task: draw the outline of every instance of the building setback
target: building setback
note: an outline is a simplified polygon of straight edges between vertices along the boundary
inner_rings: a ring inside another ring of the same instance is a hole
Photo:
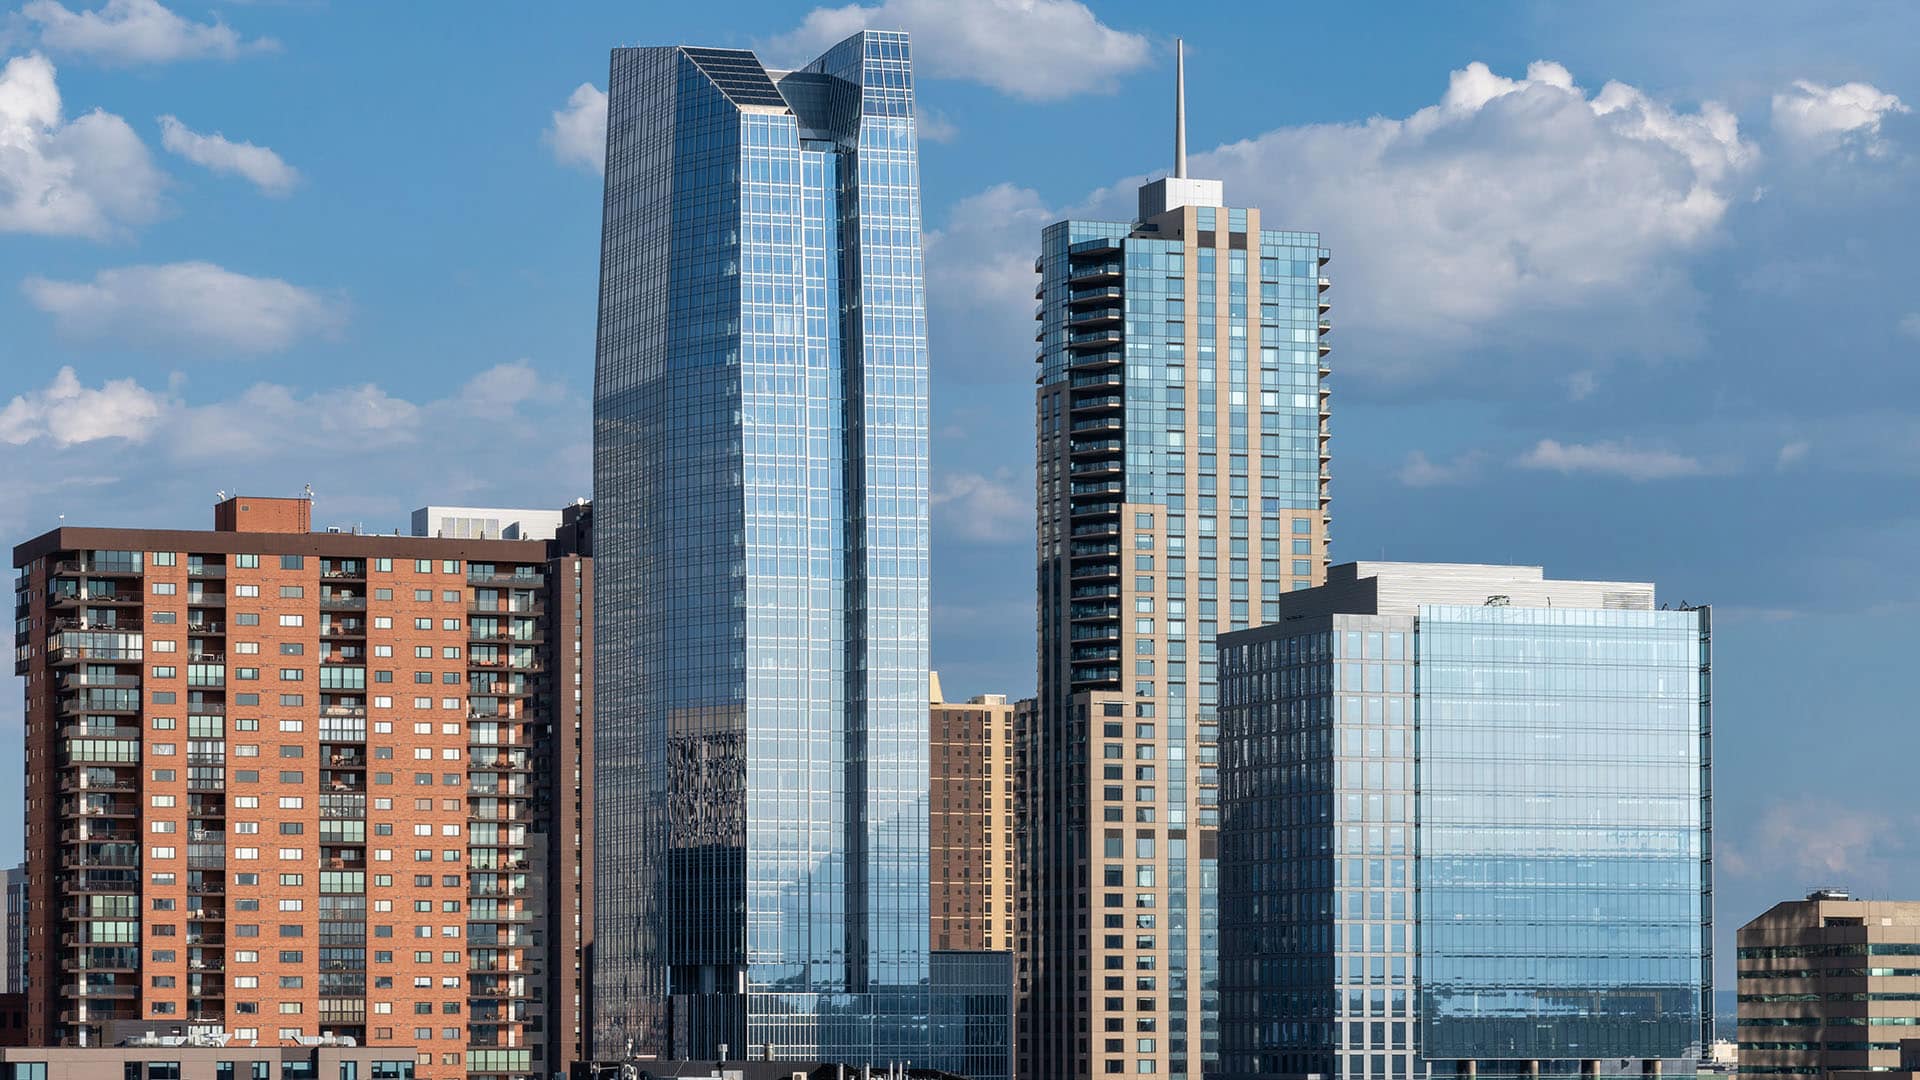
[[[419,1078],[544,1076],[580,1054],[580,964],[592,898],[580,848],[592,826],[580,807],[576,776],[590,774],[591,559],[564,543],[312,533],[307,499],[230,498],[216,507],[214,531],[60,528],[16,547],[16,673],[25,677],[29,1041],[52,1046],[106,1046],[135,1033],[199,1035],[218,1030],[264,1045],[327,1034],[408,1047]],[[577,545],[585,508],[570,508]]]
[[[1244,1080],[1320,1075],[1338,1080],[1409,1080],[1462,1076],[1630,1076],[1693,1068],[1711,1036],[1710,611],[1655,609],[1651,584],[1546,580],[1539,567],[1357,563],[1332,567],[1327,585],[1287,596],[1276,623],[1220,637],[1223,816],[1221,833],[1222,1077]]]
[[[937,674],[932,681],[930,724],[930,934],[935,950],[1011,950],[1013,946],[1013,769],[1011,747],[1016,712],[1031,706],[1030,702],[1007,704],[1004,695],[979,695],[963,703],[944,702]]]
[[[938,1038],[970,1030],[929,1016],[946,1001],[928,939],[928,368],[912,65],[905,33],[856,33],[796,71],[769,70],[751,51],[684,46],[614,49],[611,62],[595,410],[598,636],[594,1045],[599,1058],[748,1058],[940,1064]]]
[[[1218,1055],[1216,634],[1272,620],[1285,593],[1323,580],[1328,528],[1327,253],[1317,234],[1267,229],[1259,209],[1226,207],[1221,181],[1187,177],[1183,134],[1177,134],[1175,174],[1142,187],[1135,221],[1061,221],[1043,230],[1040,258],[1036,469],[1039,692],[1035,717],[1025,728],[1018,813],[1019,1057],[1023,1076],[1046,1077],[1121,1073],[1183,1079],[1211,1072]]]
[[[1832,1076],[1844,1073],[1881,1076],[1920,1068],[1911,1031],[1920,1025],[1920,901],[1857,900],[1838,890],[1818,890],[1803,900],[1781,902],[1740,928],[1737,935],[1738,1071],[1744,1076]]]

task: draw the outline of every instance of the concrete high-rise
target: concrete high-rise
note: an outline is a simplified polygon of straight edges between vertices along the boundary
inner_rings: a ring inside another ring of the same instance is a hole
[[[751,51],[677,46],[614,49],[611,62],[594,425],[600,679],[597,688],[595,1038],[597,1056],[754,1057],[870,1063],[935,1061],[928,1018],[928,368],[912,69],[906,34],[866,30],[796,71],[769,70]]]
[[[1175,173],[1142,187],[1134,221],[1064,220],[1043,230],[1040,257],[1036,473],[1039,657],[1037,712],[1024,728],[1019,816],[1019,1058],[1024,1076],[1117,1074],[1198,1077],[1217,1059],[1216,833],[1218,826],[1215,634],[1272,620],[1282,594],[1321,582],[1328,551],[1326,252],[1317,234],[1268,229],[1259,209],[1226,206],[1222,182],[1186,175],[1183,59],[1177,83]]]
[[[1285,597],[1277,622],[1220,637],[1222,1076],[1243,1080],[1426,1080],[1444,1077],[1598,1077],[1690,1072],[1711,1039],[1710,611],[1655,609],[1653,585],[1546,579],[1539,567],[1359,562],[1332,567],[1327,585]]]
[[[1910,1033],[1920,1025],[1920,901],[1862,900],[1825,888],[1798,900],[1779,903],[1740,928],[1737,935],[1738,1065],[1740,1075],[1829,1077],[1851,1072],[1861,1076],[1913,1071],[1920,1062]]]
[[[581,926],[592,924],[578,789],[582,754],[590,754],[591,560],[571,541],[448,539],[312,530],[309,500],[236,497],[216,506],[214,531],[62,527],[16,546],[16,673],[25,677],[28,1039],[34,1044],[108,1046],[129,1035],[225,1033],[265,1045],[324,1033],[401,1046],[420,1080],[545,1077],[579,1054]]]
[[[934,949],[1012,951],[1014,938],[1013,861],[1014,778],[1012,744],[1016,713],[1031,707],[1031,701],[1009,704],[1003,695],[977,695],[964,702],[945,702],[937,675],[932,680],[930,715],[930,931]]]

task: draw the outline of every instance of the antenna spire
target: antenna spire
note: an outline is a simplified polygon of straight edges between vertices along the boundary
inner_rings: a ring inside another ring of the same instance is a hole
[[[1174,177],[1184,179],[1187,175],[1185,80],[1184,75],[1184,39],[1176,38],[1176,92]]]

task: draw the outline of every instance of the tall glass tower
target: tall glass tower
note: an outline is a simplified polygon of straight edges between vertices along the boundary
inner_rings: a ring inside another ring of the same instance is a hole
[[[1063,220],[1044,229],[1039,260],[1037,438],[1038,709],[1021,734],[1018,821],[1019,1072],[1026,1076],[1150,1075],[1180,1080],[1209,1074],[1218,1054],[1216,634],[1274,620],[1283,594],[1324,580],[1328,523],[1327,254],[1317,234],[1266,228],[1260,209],[1225,206],[1222,182],[1187,176],[1183,110],[1177,101],[1174,174],[1142,187],[1134,221]]]
[[[681,47],[623,48],[612,51],[594,419],[598,554],[595,807],[597,827],[593,1018],[598,1056],[720,1057],[927,1063],[930,1059],[927,845],[928,376],[913,91],[907,35],[872,31],[852,36],[798,71],[768,70],[751,51]]]

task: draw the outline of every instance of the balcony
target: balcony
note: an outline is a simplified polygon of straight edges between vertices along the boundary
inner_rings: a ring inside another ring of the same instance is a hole
[[[1092,308],[1076,311],[1070,315],[1067,325],[1070,331],[1082,331],[1095,328],[1116,327],[1121,323],[1123,316],[1121,308],[1115,307]],[[1079,332],[1071,336],[1070,341],[1079,337]]]
[[[106,562],[75,560],[64,560],[55,563],[51,575],[60,577],[81,575],[90,576],[123,576],[136,577],[143,574],[142,566],[133,562]]]
[[[90,777],[84,772],[75,773],[63,771],[59,784],[59,791],[64,793],[113,792],[132,792],[138,790],[137,781],[131,777],[106,780]]]
[[[143,598],[138,592],[124,592],[110,590],[97,592],[54,593],[48,597],[48,607],[53,610],[64,610],[79,606],[130,606],[142,604]]]
[[[1071,289],[1067,300],[1070,307],[1075,308],[1097,305],[1117,304],[1123,301],[1124,291],[1121,287],[1111,285]]]
[[[1318,343],[1318,350],[1320,355],[1324,356],[1331,352],[1331,344],[1323,338]]]
[[[336,593],[322,595],[318,602],[321,610],[366,610],[366,596]]]
[[[1123,334],[1119,328],[1108,328],[1070,334],[1067,341],[1068,348],[1076,352],[1121,346],[1123,342]]]
[[[1076,414],[1093,413],[1112,413],[1123,409],[1126,403],[1124,395],[1114,393],[1083,397],[1077,397],[1070,403],[1070,411]]]
[[[1106,561],[1083,563],[1074,566],[1069,579],[1077,582],[1092,581],[1116,580],[1122,575],[1119,563],[1110,559]]]
[[[351,621],[329,621],[323,623],[320,628],[320,636],[327,638],[364,638],[366,634],[365,622]]]
[[[1329,320],[1322,319],[1318,321],[1317,328],[1319,333],[1323,335],[1330,333],[1333,328]]]
[[[1125,269],[1123,262],[1113,260],[1074,266],[1069,271],[1069,284],[1073,286],[1088,285],[1098,283],[1117,282],[1123,278]]]
[[[130,698],[114,698],[98,699],[88,696],[66,698],[61,701],[59,710],[62,716],[82,716],[96,714],[139,714],[141,708],[137,695]]]
[[[515,587],[532,589],[541,587],[544,582],[543,576],[537,572],[530,573],[508,572],[477,572],[469,570],[465,578],[469,584],[484,586]]]
[[[206,579],[224,579],[227,575],[227,566],[220,564],[190,564],[187,569],[189,578]]]
[[[1069,257],[1075,259],[1120,252],[1123,247],[1123,239],[1118,237],[1097,237],[1073,243],[1068,250]]]
[[[1077,353],[1069,357],[1069,369],[1076,371],[1118,367],[1124,363],[1124,353],[1122,349],[1115,347],[1098,351]]]
[[[187,625],[187,632],[191,635],[211,635],[216,636],[225,634],[226,628],[224,621],[216,620],[202,620],[194,621],[190,620]]]

